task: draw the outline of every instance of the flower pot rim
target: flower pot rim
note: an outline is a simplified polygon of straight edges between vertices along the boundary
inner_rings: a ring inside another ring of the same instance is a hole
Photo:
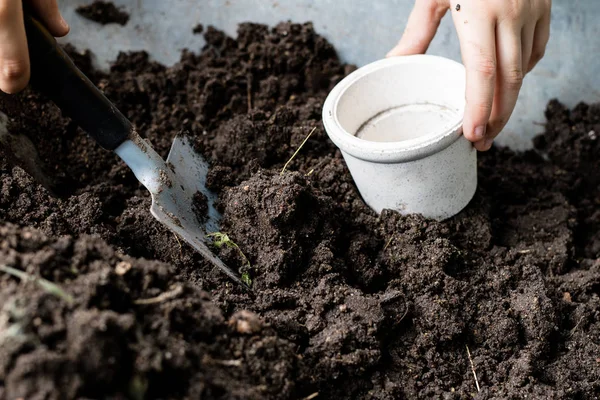
[[[383,59],[376,61],[354,71],[337,84],[329,94],[323,106],[323,122],[328,136],[340,150],[362,160],[383,163],[391,163],[406,162],[426,157],[439,152],[445,149],[462,136],[462,113],[449,128],[416,138],[394,142],[377,142],[365,140],[357,137],[344,129],[338,118],[337,111],[339,103],[346,91],[367,75],[374,74],[391,67],[404,64],[437,65],[447,70],[450,76],[464,74],[464,66],[457,62],[443,57],[430,55],[410,55]],[[428,104],[426,103],[412,103],[416,104]],[[433,100],[430,104],[434,104]]]

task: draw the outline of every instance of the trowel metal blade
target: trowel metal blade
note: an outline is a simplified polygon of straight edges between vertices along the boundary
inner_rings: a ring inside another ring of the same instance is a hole
[[[222,270],[235,281],[244,287],[248,287],[238,275],[213,254],[206,244],[205,239],[206,235],[218,231],[218,223],[220,215],[214,206],[217,196],[205,187],[208,165],[201,155],[194,151],[193,147],[186,137],[177,137],[173,143],[167,161],[167,165],[170,170],[164,177],[160,190],[152,195],[151,213],[158,220],[167,226],[207,259]],[[198,218],[193,210],[193,198],[198,191],[204,194],[208,201],[208,222],[202,223]]]
[[[203,156],[194,150],[193,146],[188,138],[181,136],[177,136],[174,140],[167,159],[167,164],[175,174],[179,182],[183,187],[185,191],[192,191],[192,197],[196,192],[200,192],[206,197],[208,205],[208,213],[204,228],[207,233],[219,232],[219,223],[221,216],[214,206],[217,200],[217,195],[208,189],[206,185],[207,177],[209,166]]]

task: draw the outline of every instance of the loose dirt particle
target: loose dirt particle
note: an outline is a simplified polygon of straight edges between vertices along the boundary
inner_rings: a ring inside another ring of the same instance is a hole
[[[132,267],[131,263],[123,261],[120,261],[115,267],[115,272],[116,274],[121,276],[127,273]]]
[[[262,324],[258,315],[249,311],[243,310],[234,314],[229,321],[230,326],[232,326],[238,333],[245,334],[255,334],[261,331],[262,327]]]

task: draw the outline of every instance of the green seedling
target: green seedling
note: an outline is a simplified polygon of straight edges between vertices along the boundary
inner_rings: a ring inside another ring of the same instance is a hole
[[[316,127],[314,127],[303,141],[298,148],[291,157],[285,164],[280,174],[281,175],[283,175],[287,167],[299,152],[311,136],[316,129]]]
[[[225,247],[236,249],[244,260],[244,267],[240,268],[241,278],[242,281],[249,286],[253,283],[248,272],[251,267],[250,261],[248,259],[236,243],[232,241],[226,233],[218,232],[217,232],[206,235],[213,240],[213,244],[219,248]]]
[[[252,281],[248,272],[242,272],[241,277],[242,282],[243,282],[250,287],[252,285]]]
[[[45,279],[36,277],[25,272],[24,271],[3,265],[0,264],[0,271],[1,271],[18,278],[23,281],[30,282],[34,282],[43,290],[48,293],[58,297],[70,304],[73,303],[73,298],[61,288],[55,284]]]
[[[242,272],[241,279],[244,283],[250,287],[252,285],[252,281],[248,272]]]
[[[140,374],[135,374],[129,383],[129,393],[132,399],[137,400],[143,400],[145,399],[148,387],[148,379],[144,376]]]

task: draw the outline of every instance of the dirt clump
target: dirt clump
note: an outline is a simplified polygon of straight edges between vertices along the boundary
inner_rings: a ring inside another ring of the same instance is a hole
[[[208,200],[206,196],[202,192],[198,191],[193,195],[192,202],[192,209],[195,215],[198,219],[201,222],[205,221],[208,217]]]
[[[282,23],[273,28],[249,23],[240,25],[236,40],[209,26],[204,31],[207,44],[198,54],[185,51],[179,63],[169,68],[151,61],[145,52],[120,54],[108,73],[93,71],[88,54],[69,49],[75,60],[165,158],[175,135],[184,129],[211,164],[207,184],[218,196],[222,232],[235,244],[214,249],[231,268],[245,270],[252,282],[252,293],[240,289],[157,222],[149,213],[150,198],[126,166],[114,154],[102,150],[43,97],[29,90],[16,97],[0,96],[0,109],[9,114],[9,135],[26,137],[34,145],[42,167],[39,172],[5,145],[0,160],[0,258],[5,265],[54,282],[74,299],[71,304],[38,286],[0,272],[0,397],[94,397],[299,399],[304,398],[371,399],[424,398],[592,398],[600,391],[599,342],[600,235],[599,170],[600,106],[580,104],[571,111],[555,100],[548,104],[546,131],[534,140],[534,149],[519,153],[498,146],[478,157],[479,188],[473,200],[460,214],[442,223],[386,210],[378,216],[363,203],[340,153],[326,136],[321,124],[321,106],[329,90],[355,67],[341,64],[332,46],[307,24]],[[314,127],[314,132],[282,174],[283,167]],[[46,187],[37,183],[45,175]],[[478,394],[473,369],[481,390]]]
[[[199,24],[195,26],[192,31],[195,34],[202,34],[204,31],[204,26],[201,24]]]
[[[88,5],[76,7],[76,12],[85,18],[103,25],[114,23],[121,25],[125,25],[129,20],[130,16],[127,12],[120,10],[111,2],[107,2],[99,0],[96,0]]]
[[[264,357],[271,351],[290,357],[293,353],[291,344],[275,336],[273,330],[254,316],[247,320],[248,329],[230,327],[222,312],[202,290],[177,278],[173,266],[159,262],[132,258],[117,253],[103,241],[89,236],[49,238],[37,230],[4,223],[0,228],[0,238],[5,245],[0,251],[0,258],[6,264],[60,284],[75,300],[71,304],[32,283],[22,283],[7,275],[0,275],[0,305],[0,380],[6,398],[65,398],[125,395],[133,398],[179,396],[190,393],[204,397],[226,392],[255,393],[250,397],[274,396],[281,390],[283,394],[293,386],[284,370],[269,375],[270,385],[263,387],[258,383],[263,379],[245,359],[245,354],[250,352],[252,363],[261,363],[263,368],[274,370],[284,365],[278,360]],[[251,333],[261,334],[261,342],[253,342]],[[195,380],[203,383],[191,389],[189,383]],[[235,375],[248,373],[248,379]],[[281,383],[276,376],[281,373]]]

